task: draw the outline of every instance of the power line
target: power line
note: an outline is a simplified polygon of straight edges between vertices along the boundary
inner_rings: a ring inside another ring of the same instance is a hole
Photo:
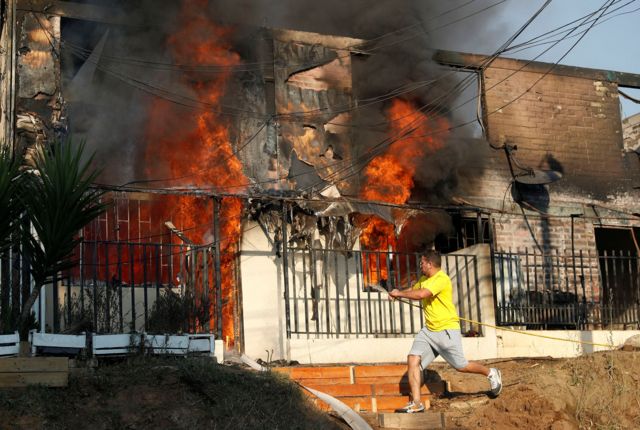
[[[150,66],[156,66],[163,67],[167,70],[174,70],[194,72],[200,71],[205,72],[231,73],[235,72],[260,71],[264,66],[272,67],[280,67],[277,61],[252,62],[234,65],[191,65],[175,63],[157,62],[142,60],[135,58],[104,55],[103,58],[119,62],[128,62],[134,65],[140,65],[146,68]],[[422,26],[425,23],[419,22],[411,25],[405,26],[360,43],[355,43],[344,48],[335,48],[335,50],[343,50],[347,51],[356,49],[360,50],[373,41],[378,41],[414,28]],[[465,3],[447,10],[440,14],[430,18],[425,22],[431,22],[449,14],[459,10],[475,2],[475,0],[470,0]],[[492,8],[488,7],[456,20],[454,22],[445,24],[438,28],[443,28],[471,17]],[[308,62],[304,63],[287,63],[285,67],[292,67],[309,68],[314,65],[321,65],[316,62]],[[68,45],[73,48],[89,53],[90,51],[65,39],[64,45]],[[336,58],[345,58],[351,55],[350,53],[343,56],[339,56]],[[247,66],[259,66],[252,68],[247,68]],[[502,0],[499,3],[506,1]]]
[[[470,121],[459,125],[454,127],[449,127],[445,129],[441,130],[436,130],[436,132],[441,132],[448,131],[468,125],[475,121]],[[249,183],[244,184],[228,186],[234,188],[248,186],[253,185]],[[264,181],[252,184],[255,185],[261,183],[271,183],[278,182],[278,180],[271,180],[267,181]],[[329,166],[325,166],[324,169],[340,164],[346,164],[343,162],[335,163]],[[386,145],[383,144],[389,141],[389,139],[385,139],[382,143],[386,148],[391,142]],[[462,106],[463,105],[459,105],[449,111],[450,112]],[[353,165],[346,166],[346,168],[353,168],[356,164],[351,164]],[[530,62],[525,64],[523,68],[531,62],[532,60]],[[416,137],[425,137],[423,136],[413,136]],[[436,133],[431,133],[428,135],[432,135]],[[499,50],[496,54],[500,54]],[[477,98],[477,96],[472,99],[473,100]],[[465,105],[468,101],[462,104]],[[221,188],[227,188],[226,186]],[[493,56],[489,58],[493,58]]]
[[[206,193],[201,190],[199,196],[227,198],[235,198],[245,200],[259,200],[278,201],[287,203],[304,202],[312,201],[325,204],[350,202],[398,209],[415,210],[462,210],[479,211],[485,213],[503,213],[507,215],[518,215],[520,212],[513,212],[500,208],[472,204],[456,205],[433,204],[422,202],[414,202],[410,201],[402,204],[382,201],[373,201],[351,196],[343,196],[339,198],[325,198],[318,200],[302,196],[284,195],[277,195],[266,193]],[[186,191],[173,189],[157,190],[149,190],[144,188],[126,187],[119,187],[95,184],[96,188],[114,191],[144,193],[154,192],[158,194],[193,195]],[[618,208],[599,205],[595,205],[603,209],[625,215],[624,217],[606,216],[591,216],[584,215],[580,218],[589,219],[624,220],[640,218],[639,214],[627,212]],[[560,219],[571,218],[571,214],[566,215],[537,212],[528,215],[535,216]],[[583,206],[587,205],[592,206],[593,202],[573,202]]]
[[[530,25],[551,2],[551,0],[547,0],[516,32],[500,46],[495,53],[483,61],[479,68],[483,69],[486,68],[505,49]],[[415,121],[419,121],[421,119],[416,117],[416,120],[408,125],[406,128],[399,133],[400,137],[391,139],[388,143],[384,141],[377,145],[371,155],[367,156],[364,160],[360,160],[359,163],[362,163],[362,167],[344,178],[337,179],[337,181],[342,181],[356,174],[359,174],[366,165],[363,163],[368,163],[379,153],[400,138],[406,137],[407,133],[406,132],[408,127],[414,127]],[[449,110],[449,113],[464,105],[464,104]],[[411,136],[413,138],[424,136]],[[353,168],[353,165],[346,168]],[[422,107],[418,111],[422,112]],[[453,91],[449,93],[449,95],[453,93]],[[449,128],[446,130],[450,130],[453,128]],[[413,133],[412,129],[409,133]],[[428,134],[433,135],[434,133]],[[316,186],[320,184],[315,184]]]
[[[550,73],[561,60],[565,58],[582,39],[586,35],[586,31],[554,64],[529,87],[522,93],[518,96],[502,106],[490,112],[488,112],[486,116],[496,113],[518,100],[526,94],[539,82]],[[335,182],[343,181],[361,172],[366,166],[366,164],[374,158],[376,153],[380,152],[394,142],[397,138],[385,143],[383,141],[372,155],[360,159],[357,164],[362,164],[362,166],[354,172],[342,177],[336,176],[332,178]],[[438,130],[434,132],[418,136],[411,136],[411,138],[428,137],[446,131],[450,131],[454,129],[460,128],[475,122],[475,119],[452,127]],[[526,63],[520,68],[486,90],[485,92],[490,90],[511,77],[539,57],[544,52]],[[588,16],[590,17],[601,11],[599,19],[602,15],[614,2],[614,0],[608,0],[598,9]],[[477,96],[453,108],[450,112],[463,106],[473,99],[474,101]],[[346,169],[351,169],[356,165],[354,164],[343,169],[343,173]],[[590,24],[589,31],[597,21],[597,19]],[[547,2],[542,6],[545,7],[551,2]],[[311,187],[320,185],[318,182]],[[574,31],[580,26],[574,27]],[[514,38],[509,39],[514,41]],[[523,29],[519,31],[521,33]]]
[[[216,162],[216,163],[203,168],[194,173],[177,177],[158,179],[136,180],[125,183],[121,186],[145,183],[166,182],[184,179],[197,176],[198,174],[220,166],[232,158],[238,156],[242,150],[250,144],[268,124],[270,121],[266,121],[258,128],[256,132],[234,151],[225,158]]]
[[[561,26],[546,32],[526,41],[511,47],[505,51],[512,54],[518,52],[534,47],[554,42],[538,43],[541,41],[572,31],[572,27],[562,31],[559,31],[582,20],[583,22],[576,27],[578,28],[594,21],[590,19],[585,21],[583,20],[594,15],[591,13],[583,16]],[[616,11],[622,9],[636,1],[637,0],[630,0],[603,15],[603,17],[612,14]],[[638,9],[633,10],[613,15],[605,20],[601,20],[597,25],[599,25],[616,17],[637,11]],[[623,0],[616,0],[612,5],[618,3]],[[578,37],[574,35],[570,37]]]

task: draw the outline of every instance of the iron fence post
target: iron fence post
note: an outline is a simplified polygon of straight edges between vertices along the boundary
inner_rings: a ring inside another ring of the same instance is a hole
[[[286,323],[286,335],[288,339],[291,338],[290,313],[289,294],[288,248],[287,227],[287,214],[288,208],[287,204],[283,200],[282,207],[281,232],[282,234],[282,260],[283,264],[284,286],[285,313]]]
[[[214,252],[216,303],[215,309],[216,311],[216,335],[218,339],[222,339],[223,328],[222,325],[222,293],[221,270],[221,261],[220,248],[222,240],[220,236],[220,211],[221,199],[218,197],[213,197],[213,218],[214,240],[215,245]]]

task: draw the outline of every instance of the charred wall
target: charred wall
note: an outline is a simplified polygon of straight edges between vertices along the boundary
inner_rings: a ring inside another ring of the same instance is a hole
[[[16,28],[15,41],[16,55],[15,106],[16,117],[15,130],[15,150],[29,161],[31,151],[64,133],[66,129],[65,107],[61,96],[59,55],[60,51],[60,17],[18,10],[16,17]]]
[[[351,158],[354,150],[348,125],[351,119],[348,111],[354,107],[350,46],[360,44],[360,40],[291,30],[255,29],[248,41],[239,41],[238,46],[247,62],[257,61],[262,64],[259,71],[245,73],[235,79],[229,92],[236,101],[241,100],[243,105],[250,106],[259,116],[247,116],[236,121],[237,132],[235,142],[247,173],[264,190],[319,190],[325,183],[323,179],[331,176],[338,168],[336,161]],[[352,193],[357,191],[356,182],[339,184],[340,188]]]
[[[486,57],[442,51],[435,55],[441,63],[456,67],[468,67],[480,74],[482,81],[481,99],[487,138],[496,150],[486,151],[486,172],[480,176],[476,187],[463,195],[467,200],[493,209],[494,242],[501,249],[560,250],[572,249],[596,252],[595,230],[609,226],[627,228],[637,226],[637,187],[640,183],[640,166],[637,155],[624,146],[617,85],[640,85],[640,75],[498,58],[483,70],[477,67]],[[514,182],[504,148],[504,144],[512,146],[512,167],[515,174],[523,173],[522,167],[539,171],[554,171],[562,174],[560,179],[537,185],[524,185]]]

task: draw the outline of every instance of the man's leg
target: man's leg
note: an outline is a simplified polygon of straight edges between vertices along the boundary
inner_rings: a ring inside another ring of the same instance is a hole
[[[467,373],[480,374],[486,376],[489,381],[491,389],[491,393],[495,398],[499,395],[502,389],[502,385],[501,374],[499,370],[495,368],[488,368],[476,362],[467,361],[463,354],[462,345],[461,334],[459,330],[445,330],[446,337],[441,336],[443,350],[439,352],[445,359],[450,364],[459,372]]]
[[[421,366],[422,357],[418,355],[408,355],[407,361],[408,369],[408,379],[411,392],[412,401],[417,404],[421,402],[421,386],[423,382],[423,372]]]
[[[481,374],[487,377],[489,381],[490,385],[491,391],[492,396],[496,397],[500,394],[502,389],[502,385],[501,372],[496,368],[487,368],[487,367],[475,362],[469,362],[466,367],[456,369],[460,372],[467,373]]]
[[[488,377],[490,372],[490,369],[476,362],[469,361],[467,365],[467,366],[460,368],[455,369],[460,372],[466,373],[481,374]]]
[[[430,344],[423,328],[415,337],[413,345],[407,357],[407,373],[411,394],[411,402],[403,408],[396,410],[396,412],[407,412],[405,413],[419,412],[430,407],[430,403],[428,399],[422,405],[420,392],[423,379],[422,369],[434,360],[436,355]]]

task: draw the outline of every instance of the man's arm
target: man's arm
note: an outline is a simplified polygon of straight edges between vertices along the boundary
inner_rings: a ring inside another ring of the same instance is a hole
[[[434,295],[429,290],[425,288],[420,289],[410,290],[402,290],[394,289],[388,294],[394,298],[405,298],[413,300],[420,300],[428,298]]]

